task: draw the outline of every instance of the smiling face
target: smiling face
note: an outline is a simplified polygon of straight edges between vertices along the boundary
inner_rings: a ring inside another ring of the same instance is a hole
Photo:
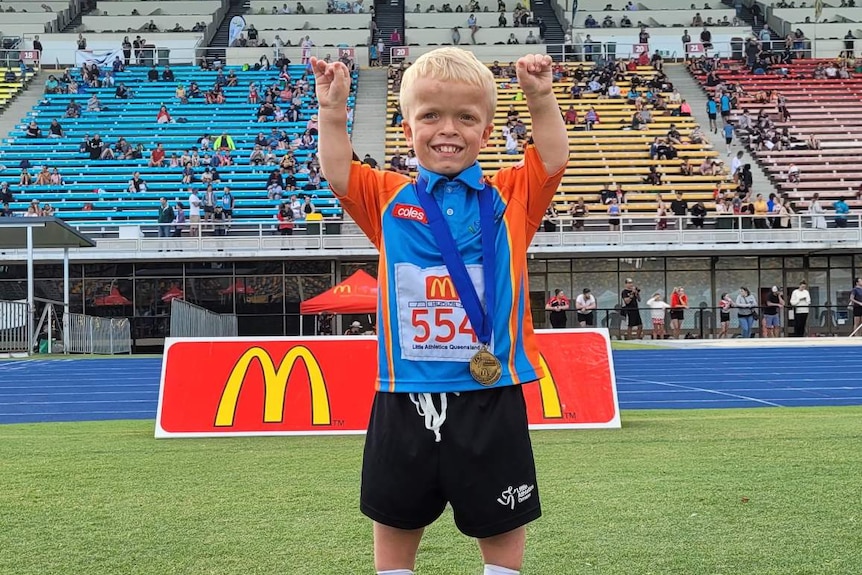
[[[454,176],[473,164],[482,148],[486,145],[493,129],[490,116],[488,93],[478,86],[456,81],[445,81],[424,77],[415,79],[409,100],[404,104],[404,119],[402,124],[408,145],[415,149],[420,165],[431,171],[448,176]]]

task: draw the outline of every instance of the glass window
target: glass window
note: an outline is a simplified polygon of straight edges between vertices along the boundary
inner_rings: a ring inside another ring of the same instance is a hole
[[[98,316],[126,316],[133,315],[133,282],[129,279],[104,279],[95,278],[84,280],[84,301],[85,313]]]
[[[245,288],[243,283],[235,283],[233,277],[211,277],[185,278],[185,297],[186,301],[213,311],[217,313],[234,313],[234,295]]]
[[[833,268],[829,270],[829,285],[828,300],[832,306],[845,307],[849,304],[850,293],[854,286],[854,280],[850,269],[839,269]]]
[[[727,270],[738,269],[757,269],[758,265],[758,257],[728,256],[723,256],[718,258],[716,265],[716,269],[723,269]]]
[[[785,268],[792,269],[804,269],[804,261],[802,256],[796,256],[792,257],[785,257],[784,262]]]
[[[300,286],[300,276],[284,276],[284,299],[288,302],[298,302],[302,301]]]
[[[533,273],[529,275],[529,289],[531,293],[537,292],[540,293],[547,293],[548,289],[547,285],[546,276],[544,273]]]
[[[308,260],[288,260],[284,262],[286,274],[304,275],[311,274],[333,274],[332,261]]]
[[[546,270],[546,261],[538,259],[528,259],[528,273],[544,273]]]
[[[572,260],[572,271],[579,272],[609,271],[616,272],[618,269],[618,260],[615,258],[581,258]]]
[[[357,271],[361,269],[373,277],[377,278],[378,266],[377,260],[372,262],[342,262],[340,265],[341,277],[345,279],[351,276]]]
[[[620,294],[621,288],[618,283],[618,276],[616,272],[596,272],[588,274],[577,274],[575,278],[575,284],[573,294],[573,299],[582,294],[584,288],[589,288],[592,294],[596,299],[597,309],[612,309],[620,303]],[[602,318],[606,314],[601,314],[596,318]]]
[[[547,262],[549,272],[564,272],[566,273],[570,272],[571,266],[571,260],[567,259],[554,259]]]
[[[12,301],[17,300],[22,300],[27,298],[27,285],[26,280],[13,280],[11,281],[0,281],[0,300]]]
[[[554,290],[558,289],[562,289],[568,297],[572,294],[571,277],[571,273],[549,273],[548,275],[546,295],[549,297]]]
[[[331,275],[324,275],[322,276],[303,276],[300,278],[300,293],[302,301],[316,296],[331,288],[332,284]]]
[[[829,268],[829,258],[825,256],[809,256],[809,268]]]
[[[214,262],[190,262],[186,264],[185,274],[188,276],[229,276],[233,274],[233,262],[212,261]]]
[[[717,270],[715,274],[715,284],[716,294],[715,301],[718,302],[721,294],[725,292],[729,293],[732,299],[735,300],[739,294],[740,287],[747,287],[753,296],[757,297],[759,293],[758,278],[758,274],[757,270]]]
[[[182,278],[178,276],[171,278],[135,278],[135,316],[165,316],[170,315],[171,307],[171,301],[176,298],[183,299],[184,295]]]
[[[829,267],[832,268],[848,268],[848,269],[852,267],[852,257],[848,255],[834,255],[830,257]]]
[[[279,260],[274,260],[270,261],[238,261],[234,263],[236,275],[258,276],[273,275],[281,275],[283,272],[283,261]]]
[[[9,265],[0,265],[0,280],[5,279],[26,279],[27,275],[27,269],[26,265],[18,265],[20,264]]]
[[[133,274],[133,263],[99,263],[97,264],[84,264],[84,275],[89,278],[131,278]]]
[[[665,263],[664,258],[619,258],[619,269],[621,273],[634,273],[643,270],[665,270]]]
[[[706,307],[712,307],[716,304],[713,299],[710,271],[671,271],[667,273],[667,291],[662,294],[669,300],[672,289],[677,286],[684,288],[689,301],[689,308]],[[649,298],[644,298],[642,293],[642,297],[644,301]]]
[[[184,274],[184,267],[183,263],[170,260],[162,260],[164,261],[146,262],[139,262],[135,264],[135,273],[136,277],[161,277],[165,278],[180,277]]]
[[[712,262],[710,258],[667,258],[667,270],[711,270]]]
[[[283,284],[281,275],[237,277],[235,286],[238,286],[235,296],[237,313],[270,314],[280,314],[284,313],[283,302]]]
[[[760,265],[761,269],[783,269],[783,262],[781,257],[760,257]]]
[[[57,264],[40,264],[34,266],[34,275],[36,278],[63,279],[63,266],[62,262]],[[74,264],[70,263],[69,270],[70,278],[78,278],[82,277],[82,266],[79,264]]]
[[[659,292],[667,299],[670,289],[665,284],[665,276],[664,272],[638,272],[630,275],[622,274],[619,275],[619,282],[614,304],[615,305],[620,303],[622,290],[625,289],[625,278],[631,278],[634,282],[635,286],[640,289],[641,301],[640,306],[644,307],[646,302],[654,293]]]

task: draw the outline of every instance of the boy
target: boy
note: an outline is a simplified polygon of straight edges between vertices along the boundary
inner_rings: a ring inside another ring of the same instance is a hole
[[[527,295],[526,251],[560,182],[569,155],[567,132],[553,91],[551,61],[547,55],[526,55],[517,62],[517,76],[532,118],[534,144],[526,146],[524,163],[485,179],[476,159],[492,133],[497,87],[491,72],[470,53],[457,48],[441,48],[421,56],[403,75],[400,93],[404,135],[419,160],[418,179],[367,167],[354,155],[346,129],[346,106],[351,79],[344,65],[312,59],[320,111],[320,159],[323,172],[345,209],[379,249],[379,374],[363,460],[361,510],[374,521],[375,570],[388,575],[411,575],[424,528],[436,520],[449,502],[457,525],[464,534],[477,538],[487,575],[517,574],[523,559],[527,524],[541,515],[521,384],[541,378]]]

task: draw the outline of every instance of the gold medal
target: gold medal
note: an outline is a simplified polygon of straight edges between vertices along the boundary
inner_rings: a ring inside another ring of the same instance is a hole
[[[502,367],[501,363],[497,357],[488,351],[487,347],[483,347],[473,355],[470,361],[470,372],[472,377],[480,384],[484,386],[492,386],[499,380],[502,374]]]

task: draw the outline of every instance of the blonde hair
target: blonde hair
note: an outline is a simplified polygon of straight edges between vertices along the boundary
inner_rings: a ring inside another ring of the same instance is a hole
[[[497,100],[497,91],[495,79],[489,68],[480,62],[472,52],[454,47],[446,47],[433,50],[422,55],[404,72],[401,83],[400,92],[400,103],[403,114],[407,116],[414,90],[413,85],[418,78],[430,78],[445,82],[458,82],[477,87],[486,91],[488,103],[488,123],[492,121],[496,110]]]

